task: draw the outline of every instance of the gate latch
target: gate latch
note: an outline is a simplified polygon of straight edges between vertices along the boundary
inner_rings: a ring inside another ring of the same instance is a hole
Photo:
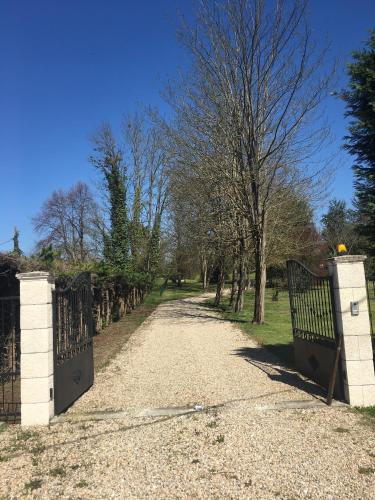
[[[359,301],[353,301],[351,302],[350,303],[351,315],[354,316],[358,316],[359,314]]]

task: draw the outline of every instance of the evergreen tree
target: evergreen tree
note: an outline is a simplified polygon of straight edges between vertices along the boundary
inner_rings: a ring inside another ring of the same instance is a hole
[[[349,135],[345,138],[347,142],[345,146],[348,151],[357,158],[353,168],[355,176],[355,205],[360,214],[359,229],[361,234],[367,238],[367,252],[375,256],[375,147],[375,31],[372,31],[364,49],[353,52],[353,62],[347,67],[350,79],[348,91],[343,92],[343,97],[346,102],[347,110],[346,115],[352,119],[349,128]]]
[[[141,212],[142,208],[141,195],[141,187],[137,186],[134,193],[133,203],[132,210],[132,219],[130,223],[130,244],[132,260],[132,266],[135,271],[140,270],[141,262],[141,252],[143,237],[143,226],[141,222]]]
[[[329,204],[328,212],[321,217],[322,229],[322,235],[329,248],[332,255],[336,255],[336,248],[338,244],[343,243],[345,244],[349,252],[351,252],[357,243],[358,239],[355,230],[355,218],[353,212],[346,207],[346,202],[343,200],[332,199]]]
[[[17,255],[18,256],[22,255],[22,252],[19,245],[19,232],[17,228],[15,226],[14,230],[13,241],[13,254]]]
[[[155,221],[154,225],[152,229],[148,245],[147,271],[148,271],[153,279],[156,275],[159,269],[160,261],[160,238],[161,220],[160,215],[157,215]]]

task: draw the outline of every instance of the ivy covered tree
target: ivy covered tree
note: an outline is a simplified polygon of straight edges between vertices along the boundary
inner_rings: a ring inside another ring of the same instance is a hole
[[[12,239],[13,241],[13,251],[12,253],[19,256],[22,255],[22,252],[20,248],[19,241],[19,232],[17,228],[15,226],[14,230],[14,234]]]
[[[131,252],[132,268],[135,270],[141,270],[142,264],[142,248],[144,237],[144,228],[141,222],[142,201],[141,198],[141,187],[137,186],[134,194],[132,208],[132,212],[131,219],[129,224],[130,244]]]
[[[375,255],[375,134],[375,31],[372,31],[369,39],[362,50],[353,52],[353,62],[348,65],[348,73],[350,78],[348,90],[344,91],[342,95],[346,103],[347,110],[346,115],[351,118],[349,129],[349,134],[346,138],[346,148],[356,159],[353,169],[355,176],[355,205],[360,215],[358,227],[362,236],[366,237],[366,251],[371,255]]]
[[[160,228],[161,222],[160,217],[161,216],[157,215],[154,225],[152,229],[148,244],[147,255],[147,270],[152,278],[153,279],[155,278],[159,269],[160,263]]]
[[[106,261],[113,269],[116,273],[123,273],[129,270],[129,255],[130,249],[129,224],[127,212],[126,195],[126,176],[122,153],[117,144],[109,125],[104,124],[93,138],[96,155],[90,158],[91,162],[102,174],[104,178],[109,201],[110,221],[111,226],[109,234],[105,238],[104,256]]]

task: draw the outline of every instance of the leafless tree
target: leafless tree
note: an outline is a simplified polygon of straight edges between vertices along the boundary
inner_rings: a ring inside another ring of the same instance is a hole
[[[79,182],[67,191],[62,190],[54,191],[50,197],[44,203],[39,213],[32,218],[35,231],[42,235],[42,239],[38,242],[37,247],[41,248],[52,244],[55,249],[60,251],[64,259],[73,264],[81,264],[98,255],[102,240],[103,224],[99,209],[87,185],[83,182]]]
[[[267,255],[271,246],[271,233],[278,233],[280,227],[274,224],[273,218],[278,217],[285,206],[285,197],[293,192],[300,198],[306,197],[316,182],[319,173],[308,160],[321,146],[327,134],[326,128],[322,126],[317,114],[330,82],[331,72],[322,74],[322,62],[324,55],[315,50],[306,21],[306,2],[302,0],[279,1],[253,0],[201,0],[196,22],[192,27],[185,23],[180,33],[181,39],[192,56],[192,69],[181,81],[167,89],[166,96],[177,116],[174,126],[165,126],[181,156],[181,161],[187,161],[204,166],[207,178],[215,179],[224,186],[225,196],[232,204],[237,217],[245,219],[251,241],[250,247],[253,253],[255,274],[255,298],[253,323],[264,322],[264,313]]]
[[[130,183],[129,195],[131,206],[131,221],[132,253],[141,250],[142,244],[146,247],[143,251],[146,261],[146,269],[150,270],[152,258],[149,247],[152,239],[160,239],[160,228],[168,194],[168,171],[170,159],[163,134],[159,127],[151,121],[146,113],[139,113],[132,116],[128,116],[123,120],[124,156],[127,163]]]

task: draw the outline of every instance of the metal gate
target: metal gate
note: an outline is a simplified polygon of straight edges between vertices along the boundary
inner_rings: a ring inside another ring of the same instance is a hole
[[[9,297],[0,297],[0,420],[11,422],[19,419],[21,406],[20,401],[20,300],[19,296],[11,296]]]
[[[93,368],[93,342],[92,297],[90,273],[86,272],[77,275],[67,287],[53,290],[53,320],[54,342],[54,385],[55,413],[59,414],[65,410],[93,384],[94,375]]]
[[[367,291],[368,303],[368,307],[370,320],[373,354],[374,368],[375,366],[375,276],[367,276],[366,279]]]
[[[328,389],[337,357],[338,338],[334,310],[332,281],[330,276],[319,276],[313,273],[297,260],[288,260],[287,265],[287,273],[293,333],[295,365],[300,372],[324,387]],[[341,366],[339,365],[333,394],[336,399],[343,399],[343,388]]]

